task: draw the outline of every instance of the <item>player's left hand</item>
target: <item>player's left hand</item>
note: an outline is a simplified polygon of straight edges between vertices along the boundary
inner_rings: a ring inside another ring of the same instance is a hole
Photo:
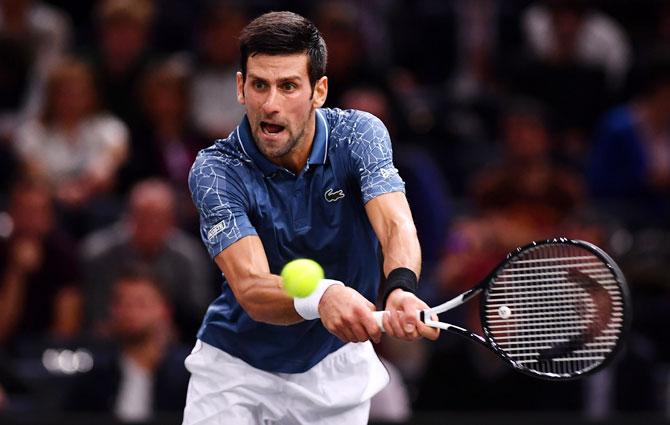
[[[417,318],[417,312],[429,308],[424,302],[411,293],[398,288],[390,293],[387,299],[385,309],[388,313],[383,316],[383,324],[387,334],[404,340],[412,341],[423,337],[432,340],[436,340],[439,335],[439,329],[427,326]]]

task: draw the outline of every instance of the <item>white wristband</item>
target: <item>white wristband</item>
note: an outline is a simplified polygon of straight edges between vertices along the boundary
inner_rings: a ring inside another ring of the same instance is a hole
[[[308,296],[303,298],[295,297],[294,300],[294,307],[297,313],[306,320],[312,320],[320,318],[318,309],[321,298],[326,290],[332,285],[340,285],[344,286],[344,284],[340,281],[329,279],[321,279],[312,293]]]

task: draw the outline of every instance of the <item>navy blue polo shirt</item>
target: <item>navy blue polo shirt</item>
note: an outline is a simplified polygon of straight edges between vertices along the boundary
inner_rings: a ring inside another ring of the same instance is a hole
[[[363,207],[371,199],[385,193],[404,190],[404,184],[392,162],[392,151],[388,132],[380,120],[368,113],[353,110],[317,109],[316,114],[316,128],[312,149],[304,169],[297,175],[271,162],[260,153],[255,145],[246,116],[228,138],[219,140],[199,153],[188,177],[193,200],[199,212],[201,237],[212,258],[234,242],[246,236],[256,235],[261,239],[272,273],[278,274],[285,263],[296,258],[312,258],[323,266],[327,278],[340,280],[374,302],[380,281],[379,243]],[[235,356],[258,368],[274,372],[297,373],[306,371],[344,343],[327,331],[319,320],[305,321],[291,326],[279,326],[253,321],[238,303],[224,276],[222,294],[210,305],[198,334],[198,338]]]

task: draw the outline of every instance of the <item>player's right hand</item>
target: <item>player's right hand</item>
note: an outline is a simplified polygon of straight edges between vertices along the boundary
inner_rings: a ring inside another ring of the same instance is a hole
[[[331,285],[324,293],[319,304],[319,312],[321,320],[327,330],[345,342],[363,342],[369,340],[379,343],[381,336],[381,331],[372,314],[375,310],[375,306],[358,292],[351,288],[340,285]]]

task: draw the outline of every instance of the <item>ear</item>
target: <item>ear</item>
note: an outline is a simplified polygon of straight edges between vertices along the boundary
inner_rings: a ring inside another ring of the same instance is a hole
[[[244,79],[242,73],[238,71],[236,74],[237,97],[238,102],[243,105],[245,104],[244,87]]]
[[[327,97],[328,89],[328,79],[325,75],[316,82],[312,99],[313,108],[320,108],[325,102]]]

